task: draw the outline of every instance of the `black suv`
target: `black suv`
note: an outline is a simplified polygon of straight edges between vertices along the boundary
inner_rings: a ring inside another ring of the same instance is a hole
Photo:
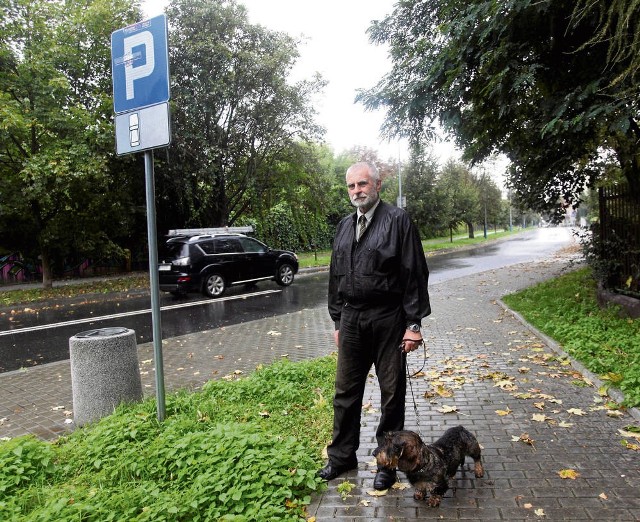
[[[219,297],[224,293],[228,286],[243,283],[253,283],[260,280],[275,280],[280,286],[287,286],[292,283],[299,266],[296,254],[292,252],[272,249],[255,239],[242,234],[228,233],[219,234],[185,235],[173,237],[168,240],[159,254],[159,282],[160,290],[170,292],[175,295],[183,294],[190,291],[199,291],[210,297]]]

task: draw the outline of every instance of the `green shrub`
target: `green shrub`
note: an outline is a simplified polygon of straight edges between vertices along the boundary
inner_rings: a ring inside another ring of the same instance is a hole
[[[336,358],[325,358],[299,363],[284,361],[260,369],[247,377],[232,382],[211,380],[197,393],[180,392],[166,396],[167,416],[162,424],[157,423],[154,400],[119,407],[114,414],[52,443],[24,436],[0,444],[0,519],[20,521],[76,521],[138,520],[143,521],[300,520],[313,493],[325,486],[315,473],[321,464],[321,450],[331,436],[331,403],[325,399],[332,394]]]

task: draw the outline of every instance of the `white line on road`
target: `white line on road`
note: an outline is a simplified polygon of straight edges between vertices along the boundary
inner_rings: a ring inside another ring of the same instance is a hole
[[[31,327],[19,328],[0,332],[0,337],[4,336],[54,328],[112,319],[151,313],[151,308],[134,311],[96,317],[87,318],[35,326]],[[225,297],[171,305],[161,307],[161,311],[185,308],[203,305],[214,305],[219,302],[232,300],[245,299],[249,297],[259,296],[276,293],[281,293],[283,290],[267,290],[263,291],[233,296]]]

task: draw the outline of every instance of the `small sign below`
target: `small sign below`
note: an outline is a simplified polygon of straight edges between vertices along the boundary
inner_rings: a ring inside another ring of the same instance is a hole
[[[171,140],[169,106],[168,102],[155,105],[138,110],[115,115],[116,143],[116,155],[122,155],[160,147],[165,147],[169,145]]]

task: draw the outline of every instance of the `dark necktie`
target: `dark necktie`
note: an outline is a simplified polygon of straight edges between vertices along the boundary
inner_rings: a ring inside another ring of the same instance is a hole
[[[366,228],[367,222],[365,215],[361,215],[359,219],[358,237],[358,241],[359,241],[363,234]]]

